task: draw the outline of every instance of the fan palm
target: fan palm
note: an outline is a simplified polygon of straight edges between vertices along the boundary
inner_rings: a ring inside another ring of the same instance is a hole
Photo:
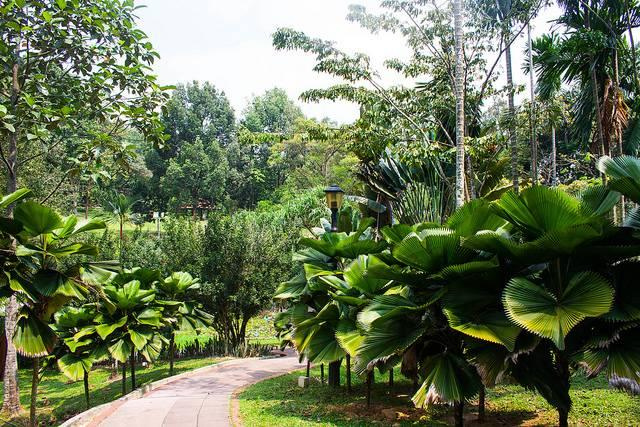
[[[77,228],[77,219],[74,215],[63,218],[51,209],[32,201],[28,201],[18,205],[14,210],[13,219],[5,218],[0,224],[4,232],[13,236],[19,242],[14,252],[19,262],[8,274],[10,287],[16,294],[23,304],[19,311],[13,342],[19,353],[34,358],[33,368],[30,421],[31,425],[35,425],[35,411],[38,383],[39,358],[52,352],[57,338],[55,333],[48,323],[54,314],[70,301],[85,299],[92,285],[82,279],[82,275],[93,268],[89,263],[79,261],[80,255],[97,256],[97,248],[83,243],[74,243],[68,241],[87,231],[106,228],[103,222],[93,221]]]
[[[170,364],[169,375],[173,375],[174,367],[175,345],[175,336],[178,331],[199,331],[212,325],[212,316],[201,309],[203,305],[186,300],[186,292],[200,288],[199,279],[192,277],[189,273],[183,272],[175,272],[163,280],[156,282],[154,286],[158,298],[155,302],[164,307],[164,313],[177,320],[171,324],[169,343],[169,358]]]

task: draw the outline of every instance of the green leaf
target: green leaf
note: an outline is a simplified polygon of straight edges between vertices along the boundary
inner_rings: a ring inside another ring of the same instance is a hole
[[[481,381],[476,369],[461,357],[449,352],[445,352],[431,357],[427,357],[423,364],[426,375],[425,380],[420,388],[412,398],[412,400],[417,407],[425,407],[432,403],[428,397],[428,393],[431,388],[438,394],[441,399],[451,402],[463,402],[474,397],[480,389],[481,385]]]
[[[80,356],[72,354],[66,354],[60,358],[57,363],[60,370],[63,374],[73,381],[77,381],[83,378],[85,372],[90,372],[92,365],[92,358],[88,356]]]
[[[118,339],[113,345],[109,346],[109,352],[112,356],[112,357],[120,362],[125,363],[127,360],[131,352],[131,346],[126,339],[120,338],[122,339]]]
[[[358,290],[368,296],[372,296],[377,293],[389,284],[389,280],[377,278],[368,274],[369,267],[381,264],[385,264],[375,256],[361,255],[347,266],[343,272],[344,279],[349,286]]]
[[[39,270],[33,277],[31,281],[33,286],[41,295],[49,297],[55,294],[62,285],[68,280],[66,276],[58,271],[49,269],[45,269],[43,270]]]
[[[143,330],[139,328],[129,328],[128,332],[132,342],[136,349],[141,351],[144,347],[153,336],[153,332],[147,330]]]
[[[21,200],[32,195],[32,191],[28,189],[19,189],[14,192],[5,196],[0,199],[0,209],[5,209],[11,204]]]
[[[14,218],[18,221],[23,224],[25,230],[32,238],[44,234],[50,234],[64,226],[61,217],[53,210],[38,203],[31,201],[27,201],[18,205],[14,211]]]
[[[95,330],[98,334],[103,340],[107,338],[110,335],[117,329],[125,325],[129,317],[125,315],[114,323],[105,323],[95,326]]]
[[[64,10],[66,8],[67,4],[66,0],[56,0],[56,3],[61,10]]]
[[[596,273],[588,272],[582,272],[573,276],[561,295],[557,296],[550,293],[543,287],[524,278],[513,278],[508,284],[503,293],[503,302],[509,318],[518,325],[540,336],[551,339],[559,349],[563,350],[566,336],[571,329],[587,317],[595,317],[603,315],[610,310],[613,300],[613,291],[605,279]]]
[[[48,23],[50,23],[52,19],[52,15],[51,13],[47,11],[43,11],[42,14],[43,19]]]
[[[597,165],[598,169],[609,177],[608,186],[612,189],[621,193],[636,203],[640,203],[640,159],[627,155],[614,158],[608,156],[604,156],[599,159]]]
[[[26,314],[20,315],[16,325],[16,329],[13,338],[13,342],[18,352],[23,355],[31,357],[40,357],[52,353],[57,338],[55,333],[48,325],[37,318],[34,313],[28,310]]]

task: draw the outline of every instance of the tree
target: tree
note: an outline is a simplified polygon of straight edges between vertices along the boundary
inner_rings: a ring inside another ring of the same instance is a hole
[[[224,91],[219,90],[209,82],[201,83],[197,81],[183,85],[178,85],[166,105],[166,109],[162,116],[162,120],[165,126],[165,130],[170,136],[160,153],[165,159],[175,157],[181,151],[183,143],[192,143],[199,139],[206,145],[215,142],[224,147],[231,143],[235,137],[235,114]]]
[[[132,0],[77,2],[40,0],[27,2],[20,1],[5,3],[0,9],[0,22],[3,29],[0,41],[0,65],[3,71],[0,81],[0,137],[4,145],[0,157],[6,171],[8,193],[15,191],[19,184],[20,169],[29,161],[45,154],[56,143],[54,137],[65,128],[84,134],[83,120],[95,120],[107,123],[113,128],[136,127],[152,140],[158,142],[162,141],[162,127],[157,118],[157,108],[164,99],[163,90],[148,71],[148,67],[158,56],[144,34],[135,26],[135,7]],[[5,397],[2,408],[14,415],[19,409],[17,384],[12,379],[18,374],[15,359],[11,356],[5,368]],[[11,332],[17,307],[13,297],[8,304],[6,330]],[[24,147],[39,144],[42,149],[28,157],[24,156]],[[14,348],[9,345],[9,356]]]
[[[455,35],[455,58],[456,56],[455,79],[456,115],[456,207],[460,207],[465,201],[465,159],[464,138],[465,134],[464,111],[464,84],[465,84],[463,59],[464,55],[463,49],[464,41],[463,17],[464,13],[462,0],[454,0],[453,6]]]
[[[197,211],[199,203],[203,201],[213,206],[221,204],[224,200],[226,178],[228,167],[224,154],[218,143],[214,141],[207,146],[199,139],[192,143],[184,143],[180,151],[176,157],[169,160],[166,175],[161,178],[160,183],[162,190],[176,211],[186,205],[190,205],[194,218]]]
[[[293,130],[293,126],[296,119],[303,117],[301,109],[291,100],[283,89],[275,88],[266,91],[263,95],[256,96],[250,101],[243,114],[243,118],[241,122],[247,129],[253,132],[264,133],[275,133],[283,135],[289,135]]]
[[[171,326],[169,341],[169,359],[170,363],[169,374],[172,377],[174,369],[175,345],[175,335],[177,331],[193,331],[198,332],[202,329],[211,325],[213,316],[201,310],[202,305],[194,302],[188,301],[186,295],[188,291],[197,290],[200,286],[198,279],[185,272],[175,272],[163,280],[159,281],[155,284],[159,304],[165,307],[164,311],[166,315],[170,315],[176,320]]]
[[[19,310],[14,334],[9,336],[16,348],[21,354],[33,358],[30,421],[30,426],[36,426],[36,408],[40,358],[52,352],[57,339],[55,332],[48,323],[54,314],[70,301],[85,299],[93,287],[82,279],[83,272],[91,267],[86,263],[76,261],[80,255],[97,256],[97,247],[82,243],[70,243],[68,240],[88,231],[105,228],[105,224],[94,220],[77,228],[77,218],[72,215],[63,219],[51,209],[32,201],[19,204],[15,209],[13,220],[9,219],[3,225],[4,231],[12,234],[19,243],[15,250],[15,254],[20,261],[20,265],[9,272],[11,280],[11,286],[22,304]]]
[[[139,202],[139,200],[135,200],[123,194],[117,194],[114,199],[108,202],[111,212],[118,218],[119,224],[119,235],[121,243],[123,239],[123,229],[124,225],[128,218],[134,205]]]

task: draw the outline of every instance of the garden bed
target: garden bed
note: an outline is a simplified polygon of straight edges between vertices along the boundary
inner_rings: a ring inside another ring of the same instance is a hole
[[[320,383],[320,368],[315,366],[311,373],[312,379],[310,387],[303,389],[297,387],[297,377],[305,373],[300,371],[263,381],[248,388],[237,396],[240,417],[244,425],[253,427],[278,425],[295,426],[325,426],[412,425],[416,424],[436,426],[453,424],[449,408],[445,406],[424,410],[415,409],[410,401],[411,385],[396,369],[394,387],[388,387],[388,374],[382,375],[377,372],[372,392],[371,407],[367,409],[365,386],[360,378],[353,376],[353,393],[347,393],[343,365],[341,387],[337,390]],[[605,378],[601,377],[587,381],[580,373],[574,379],[571,395],[574,403],[569,420],[571,425],[640,425],[640,398],[610,388]],[[557,412],[537,394],[515,385],[501,385],[487,392],[486,419],[482,426],[524,426],[557,425]],[[465,418],[468,426],[477,424],[475,402],[467,406]]]

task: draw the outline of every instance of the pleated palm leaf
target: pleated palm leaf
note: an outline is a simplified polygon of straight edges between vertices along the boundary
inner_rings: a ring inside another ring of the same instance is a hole
[[[175,272],[163,280],[156,282],[154,286],[157,294],[157,303],[164,307],[164,313],[176,319],[176,322],[172,323],[169,334],[169,358],[170,364],[169,371],[169,375],[173,375],[175,351],[175,336],[178,331],[188,331],[197,333],[206,328],[211,327],[213,316],[202,310],[202,304],[187,300],[187,292],[198,289],[200,286],[198,278],[193,278],[188,272]]]
[[[613,226],[606,216],[620,196],[602,187],[592,188],[580,198],[574,198],[558,190],[545,187],[530,187],[520,194],[508,193],[492,206],[493,211],[510,224],[510,233],[490,232],[470,236],[464,240],[463,246],[497,256],[503,277],[502,303],[510,320],[527,334],[537,336],[538,340],[529,353],[512,357],[509,368],[513,377],[526,387],[538,390],[547,401],[558,409],[561,425],[566,425],[571,406],[570,391],[570,369],[585,365],[592,374],[607,369],[609,374],[625,375],[633,371],[639,359],[629,358],[629,346],[634,342],[621,339],[620,329],[632,336],[637,327],[635,323],[633,298],[625,298],[624,304],[615,300],[616,288],[632,293],[620,274],[621,263],[640,254],[640,247],[628,229]],[[622,348],[627,348],[626,356],[607,359],[607,348],[619,355]],[[479,325],[495,331],[490,322],[480,319]],[[472,336],[487,340],[491,338],[459,329]],[[603,335],[594,342],[594,331]]]
[[[56,354],[58,368],[63,374],[73,381],[83,380],[86,404],[87,410],[90,406],[89,393],[89,375],[94,363],[107,359],[109,355],[106,343],[101,340],[97,335],[81,337],[75,337],[82,328],[92,325],[97,312],[95,304],[87,304],[79,308],[67,307],[55,315],[55,322],[53,328],[62,342]]]

